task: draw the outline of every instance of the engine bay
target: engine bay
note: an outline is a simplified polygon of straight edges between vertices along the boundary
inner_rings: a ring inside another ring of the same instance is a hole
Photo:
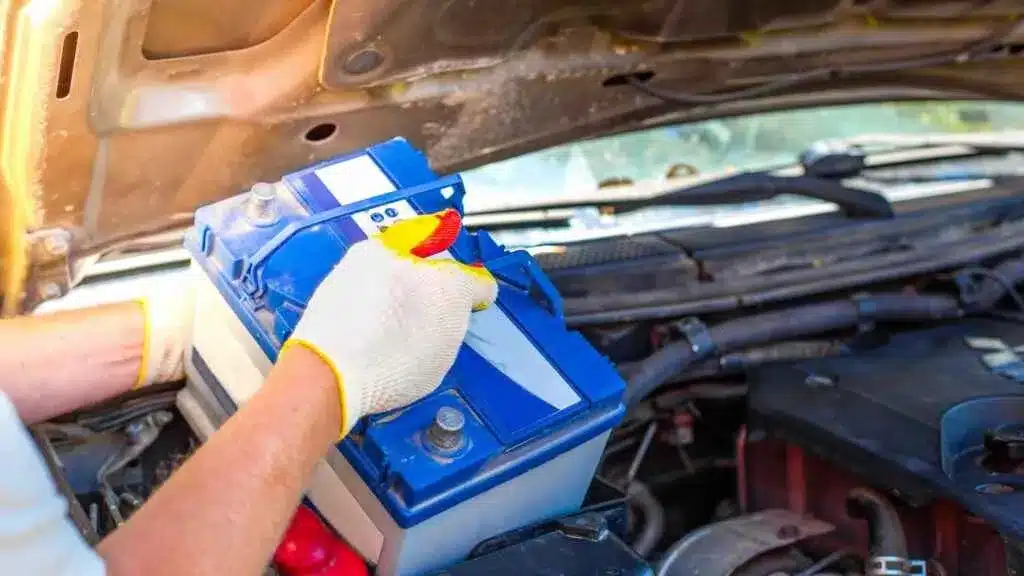
[[[565,300],[565,319],[625,380],[623,419],[609,432],[579,505],[558,504],[509,529],[471,537],[471,550],[437,574],[695,574],[752,576],[871,575],[998,575],[1023,570],[1019,513],[1024,438],[1016,424],[1024,407],[1024,316],[1024,301],[1013,287],[1024,275],[1016,235],[1024,224],[1018,201],[995,188],[967,207],[935,204],[888,222],[863,222],[830,215],[777,225],[753,225],[724,243],[715,231],[671,231],[583,243],[536,255],[535,261]],[[193,358],[189,384],[137,394],[39,426],[34,432],[73,506],[71,515],[92,543],[124,521],[236,407],[237,400],[220,385],[196,395],[195,380],[209,380],[203,358]],[[429,503],[449,494],[410,484],[418,472],[392,469],[379,477],[405,483],[388,512],[416,504],[417,488]],[[389,440],[371,427],[360,430],[359,450],[387,452]],[[510,433],[504,458],[519,457],[523,437]],[[569,462],[580,470],[594,465],[583,459]],[[567,472],[551,475],[567,483]],[[488,410],[471,403],[473,414]]]
[[[143,298],[138,390],[30,427],[79,532],[94,546],[130,520],[262,386],[320,282],[351,246],[412,215],[457,213],[457,240],[435,256],[486,268],[500,285],[494,307],[475,314],[454,362],[435,391],[401,408],[352,419],[342,390],[342,435],[316,465],[291,524],[266,564],[266,576],[548,575],[553,576],[986,576],[1024,574],[1024,399],[1024,200],[1024,0],[804,0],[800,2],[559,0],[543,2],[286,0],[274,2],[17,0],[4,4],[0,160],[0,301],[5,318],[135,299],[140,285],[188,278],[191,339],[168,355],[184,361],[184,381],[151,386],[152,310]],[[241,495],[241,481],[210,477],[182,489],[195,502],[210,485]],[[76,360],[33,346],[43,367],[83,373]],[[62,410],[26,370],[25,388],[55,413]],[[272,497],[235,498],[262,521]],[[267,417],[291,433],[315,418]],[[325,331],[351,329],[342,314],[325,314]],[[245,467],[226,466],[262,488],[273,484]],[[192,505],[192,521],[218,515],[219,507]],[[225,442],[222,458],[258,452]],[[66,340],[113,343],[104,333]],[[158,517],[195,545],[192,531]],[[198,566],[200,554],[177,554],[182,563]],[[138,546],[125,546],[150,561],[157,557]]]
[[[1019,433],[1014,424],[1021,396],[1019,361],[1013,348],[1022,335],[1019,326],[1002,321],[971,318],[950,325],[893,335],[883,346],[843,358],[809,360],[793,364],[763,367],[750,375],[747,429],[741,434],[739,448],[745,472],[739,492],[752,509],[781,506],[833,522],[838,527],[833,537],[852,549],[889,548],[871,554],[922,559],[941,565],[942,573],[993,574],[1014,573],[999,560],[1000,535],[1010,543],[1019,538],[1019,462],[1014,444]],[[864,537],[863,527],[847,519],[840,489],[863,490],[865,486],[898,497],[890,504],[895,514],[878,516],[876,542]],[[899,525],[886,525],[882,518],[900,518]],[[830,462],[842,462],[841,472]]]

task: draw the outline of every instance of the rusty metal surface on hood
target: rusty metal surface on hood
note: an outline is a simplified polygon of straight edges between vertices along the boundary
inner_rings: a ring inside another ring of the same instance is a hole
[[[194,208],[306,164],[400,134],[425,150],[439,171],[462,169],[568,141],[658,123],[821,103],[890,98],[1024,98],[1024,76],[1018,72],[1015,25],[1024,0],[967,1],[897,0],[801,0],[783,3],[752,0],[525,0],[519,3],[496,0],[281,0],[261,3],[242,0],[13,0],[3,3],[3,88],[0,92],[2,203],[3,293],[19,295],[27,280],[38,289],[43,278],[73,276],[75,261],[126,241],[187,223]],[[691,106],[654,97],[628,84],[638,80],[668,91],[706,94],[741,90],[751,85],[797,78],[770,94]],[[19,307],[22,299],[5,297],[7,312]]]

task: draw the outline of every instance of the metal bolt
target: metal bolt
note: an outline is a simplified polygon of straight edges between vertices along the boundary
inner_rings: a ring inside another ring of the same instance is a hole
[[[457,409],[448,406],[439,408],[436,414],[433,423],[427,432],[427,438],[433,447],[443,451],[452,451],[460,447],[463,442],[462,430],[465,424],[465,417],[462,412]]]
[[[278,215],[276,207],[276,201],[277,195],[276,188],[271,184],[260,182],[251,187],[249,195],[247,216],[251,223],[258,226],[267,226],[275,223],[278,219]]]
[[[173,415],[169,412],[161,410],[130,422],[125,426],[125,432],[133,442],[138,442],[145,439],[144,435],[152,434],[154,431],[158,432],[158,430],[173,420]]]
[[[798,538],[800,535],[800,528],[795,525],[788,524],[780,527],[777,532],[777,538],[783,540],[792,540]]]
[[[385,58],[383,54],[375,48],[371,47],[367,47],[356,52],[347,58],[342,66],[342,70],[347,74],[352,75],[360,75],[370,73],[377,68],[384,62]]]
[[[55,256],[59,256],[67,254],[69,249],[69,243],[67,238],[62,235],[52,235],[46,237],[44,240],[44,247],[48,253]]]
[[[54,282],[48,282],[40,286],[40,295],[44,301],[57,298],[61,296],[61,290],[59,285]]]
[[[601,539],[607,531],[607,525],[603,518],[593,513],[586,513],[577,517],[561,522],[561,532],[571,538],[581,538],[595,541]]]

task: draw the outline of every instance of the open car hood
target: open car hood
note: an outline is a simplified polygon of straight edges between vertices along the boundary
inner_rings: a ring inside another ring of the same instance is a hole
[[[836,0],[765,1],[761,0],[527,0],[516,2],[493,0],[279,0],[13,0],[4,3],[0,155],[5,223],[2,229],[4,311],[9,312],[64,291],[81,258],[131,246],[133,240],[189,223],[193,209],[317,160],[401,134],[426,151],[437,171],[459,170],[572,140],[661,123],[816,104],[903,98],[1023,98],[1024,90],[1017,19],[1024,1]],[[810,69],[818,72],[752,97],[689,105],[651,97],[627,81],[641,81],[665,91],[707,94],[741,90],[752,85],[789,79]]]

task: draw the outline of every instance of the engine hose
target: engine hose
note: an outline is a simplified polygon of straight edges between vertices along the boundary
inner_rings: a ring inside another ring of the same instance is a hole
[[[645,484],[637,481],[632,481],[627,488],[627,500],[630,505],[638,509],[643,519],[643,526],[635,538],[631,545],[638,555],[644,558],[648,557],[658,544],[663,536],[665,528],[665,513],[663,507],[651,493]]]
[[[855,516],[863,517],[868,524],[871,543],[870,548],[871,557],[888,557],[904,559],[908,558],[908,552],[906,540],[902,524],[897,511],[886,497],[869,488],[859,487],[849,491],[848,498],[853,505],[851,509]]]
[[[893,293],[813,304],[731,320],[707,329],[701,343],[695,343],[688,337],[666,345],[639,363],[628,384],[625,403],[632,407],[695,363],[715,355],[752,346],[853,328],[865,322],[886,321],[929,321],[958,318],[962,316],[958,300],[949,296]]]
[[[1002,262],[991,270],[992,274],[984,277],[980,280],[977,289],[965,301],[965,306],[971,311],[987,310],[995,306],[1001,299],[1007,295],[1012,286],[1024,281],[1024,258],[1014,258]]]

